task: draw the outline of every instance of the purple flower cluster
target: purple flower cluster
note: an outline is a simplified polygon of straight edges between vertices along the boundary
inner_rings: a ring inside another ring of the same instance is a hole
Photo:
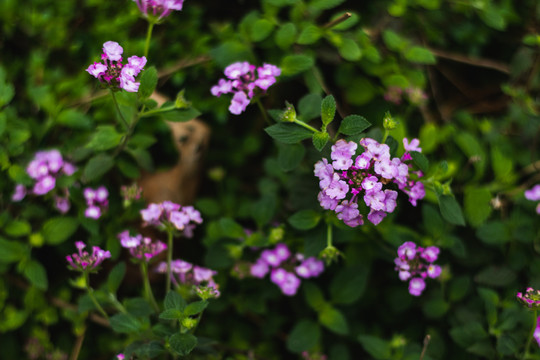
[[[276,82],[276,77],[281,74],[281,69],[274,65],[268,64],[258,67],[247,62],[238,62],[232,64],[225,68],[224,73],[227,79],[220,79],[217,85],[213,86],[211,90],[212,95],[219,97],[221,94],[234,93],[229,109],[232,114],[239,115],[246,109],[254,95],[255,89],[258,88],[265,91]]]
[[[355,157],[358,144],[351,141],[339,140],[331,147],[331,163],[325,158],[315,164],[314,173],[319,179],[319,185],[321,190],[318,195],[318,200],[323,208],[335,211],[338,218],[351,227],[355,227],[363,224],[363,218],[358,205],[359,198],[363,198],[364,202],[370,209],[368,220],[377,226],[387,214],[393,212],[396,206],[398,192],[384,187],[393,182],[401,190],[407,194],[412,205],[416,206],[418,200],[425,196],[424,186],[421,182],[412,180],[409,171],[412,165],[405,162],[411,159],[408,151],[400,158],[390,158],[390,150],[388,145],[379,143],[371,138],[364,138],[359,142],[364,151],[359,155]],[[423,174],[418,170],[415,175],[420,178]],[[415,143],[416,138],[411,144]]]
[[[56,185],[56,181],[59,176],[65,175],[69,176],[73,174],[76,170],[72,163],[65,161],[58,150],[54,149],[50,150],[37,152],[26,168],[26,172],[35,182],[31,191],[34,194],[40,196],[45,195],[55,189]],[[67,189],[62,189],[62,195],[55,194],[55,206],[61,213],[65,213],[69,210],[70,206]],[[25,186],[21,184],[17,184],[11,199],[15,202],[21,201],[27,195],[27,190]]]
[[[425,248],[421,247],[417,247],[415,243],[409,241],[402,244],[398,249],[398,256],[394,261],[401,281],[409,281],[409,292],[411,295],[418,296],[424,291],[426,284],[424,279],[428,277],[433,279],[439,277],[442,271],[440,266],[433,264],[437,259],[440,251],[438,247],[432,246]]]
[[[131,56],[125,66],[122,62],[122,58],[123,48],[117,42],[109,41],[103,44],[102,62],[96,62],[88,67],[86,70],[91,75],[100,80],[100,82],[109,86],[114,90],[120,88],[130,92],[137,92],[141,82],[136,82],[135,78],[145,66],[147,61],[146,57]]]
[[[142,14],[146,17],[150,16],[159,18],[158,20],[162,19],[170,14],[174,10],[178,11],[182,10],[184,0],[133,0],[137,5]]]
[[[262,278],[270,272],[270,280],[277,285],[285,295],[291,296],[296,294],[301,282],[300,277],[305,279],[319,276],[324,270],[324,263],[314,257],[305,258],[301,253],[291,257],[291,252],[285,244],[278,244],[273,250],[268,249],[261,252],[260,256],[255,263],[251,265],[250,271],[251,275],[258,278]]]
[[[103,211],[107,209],[108,205],[108,196],[109,194],[107,190],[104,186],[102,186],[96,189],[88,188],[84,188],[84,195],[88,207],[85,211],[85,216],[88,218],[97,219],[101,217]]]
[[[121,246],[129,250],[132,256],[137,259],[141,260],[147,263],[153,258],[159,254],[163,251],[167,249],[167,245],[159,240],[155,241],[148,237],[144,237],[140,234],[134,235],[136,236],[131,236],[128,230],[126,230],[117,235],[120,241]]]
[[[540,185],[539,183],[532,188],[528,190],[524,193],[526,199],[530,200],[531,201],[540,201]],[[540,213],[540,202],[537,204],[536,211],[539,215]]]
[[[188,285],[194,285],[198,287],[203,286],[213,289],[214,297],[219,297],[219,286],[212,277],[218,273],[216,271],[206,268],[197,266],[183,260],[178,259],[171,262],[171,280],[177,287],[181,284]],[[156,271],[160,273],[167,273],[167,262],[162,262],[157,266]]]
[[[172,226],[178,230],[183,231],[184,236],[188,237],[192,237],[195,226],[202,223],[201,213],[191,206],[182,206],[169,201],[165,201],[159,204],[153,203],[149,204],[147,208],[140,211],[142,218],[146,225],[151,225],[159,227],[166,226],[164,227]]]
[[[106,259],[111,257],[110,252],[103,250],[96,246],[92,247],[92,252],[91,254],[83,250],[86,246],[83,242],[79,241],[75,243],[78,250],[78,252],[71,255],[67,255],[66,258],[71,269],[84,272],[96,270],[99,265]]]
[[[524,294],[520,292],[517,293],[517,298],[520,303],[529,308],[535,309],[539,309],[540,307],[540,290],[536,290],[531,287],[530,287],[526,289],[525,294]]]

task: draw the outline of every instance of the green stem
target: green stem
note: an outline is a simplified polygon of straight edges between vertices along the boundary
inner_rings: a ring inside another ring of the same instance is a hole
[[[159,108],[160,109],[155,109],[144,112],[145,111],[140,112],[139,115],[141,117],[145,117],[164,112],[170,111],[176,109],[176,108],[173,104],[172,106]]]
[[[272,124],[269,118],[268,117],[267,113],[264,108],[264,107],[261,102],[259,97],[257,97],[256,96],[255,101],[259,109],[262,114],[265,121],[267,123],[270,125]]]
[[[149,49],[151,37],[153,28],[155,24],[153,21],[149,21],[147,32],[146,40],[145,45],[144,52],[143,56],[147,58]]]
[[[154,297],[150,284],[148,274],[148,265],[146,262],[142,262],[141,265],[141,271],[143,276],[143,280],[145,293],[147,300],[151,303],[155,310],[159,313],[160,309]]]
[[[533,325],[530,333],[525,347],[525,351],[523,356],[522,359],[527,359],[529,356],[529,350],[537,325],[537,320],[538,316],[537,313],[537,309],[535,309],[533,315],[534,313]]]
[[[327,225],[327,247],[333,247],[333,237],[332,226],[329,222]]]
[[[386,129],[385,130],[382,142],[383,144],[385,143],[387,138],[389,135],[390,131]]]
[[[315,133],[317,133],[320,131],[302,121],[297,119],[295,119],[294,122],[295,123]]]
[[[126,129],[129,129],[129,125],[121,112],[116,98],[115,93],[112,89],[111,91],[112,98],[116,109]]]
[[[171,268],[173,249],[173,231],[172,229],[168,229],[168,235],[167,262],[167,269],[166,286],[166,290],[165,294],[168,294],[170,290],[171,286]]]
[[[93,289],[90,287],[89,282],[89,274],[86,272],[84,272],[85,282],[87,292],[92,301],[100,313],[108,320],[109,320],[109,318],[107,314],[101,306],[95,297],[93,293]]]

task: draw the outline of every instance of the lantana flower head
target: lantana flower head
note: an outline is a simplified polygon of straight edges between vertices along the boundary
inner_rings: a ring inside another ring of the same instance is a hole
[[[60,152],[56,149],[37,151],[33,158],[27,166],[26,171],[29,176],[34,182],[32,189],[28,190],[23,184],[17,184],[11,198],[15,202],[22,201],[29,192],[38,196],[43,196],[50,193],[57,188],[57,179],[62,175],[71,176],[76,170],[73,164],[64,160]],[[54,193],[55,206],[60,213],[65,213],[70,209],[69,194],[68,189],[57,189]]]
[[[160,20],[166,17],[172,13],[172,11],[178,11],[182,10],[184,0],[133,0],[137,5],[142,14],[146,17],[152,17],[156,18]]]
[[[526,289],[525,293],[518,292],[517,294],[517,298],[519,302],[528,308],[533,309],[539,309],[540,307],[540,290],[536,290],[531,287],[530,287]]]
[[[536,185],[530,189],[525,191],[524,196],[525,194],[525,198],[531,201],[539,201],[536,208],[536,212],[540,215],[540,184]]]
[[[217,271],[195,265],[181,259],[176,259],[171,262],[171,281],[176,286],[180,286],[181,284],[189,286],[195,286],[199,295],[207,295],[211,293],[213,297],[219,297],[220,293],[219,290],[219,286],[215,281],[213,277],[217,274]],[[167,273],[167,262],[162,262],[157,266],[156,271],[160,273]]]
[[[112,41],[108,41],[103,44],[103,53],[101,56],[102,62],[96,62],[90,65],[86,70],[88,73],[98,79],[101,83],[114,90],[123,89],[129,92],[137,92],[141,83],[135,79],[144,68],[147,61],[146,57],[130,56],[126,65],[122,61],[123,48],[116,42]]]
[[[414,296],[419,296],[424,290],[426,286],[425,278],[431,278],[435,279],[440,276],[442,270],[439,265],[434,264],[438,257],[440,251],[438,247],[434,246],[430,246],[425,248],[417,246],[414,242],[406,241],[397,250],[398,257],[394,260],[400,281],[409,281],[409,293]]]
[[[273,249],[267,249],[262,251],[258,259],[250,266],[250,272],[253,277],[259,278],[263,278],[270,272],[270,280],[278,286],[284,294],[290,296],[295,295],[301,283],[301,278],[305,278],[318,277],[324,270],[324,263],[314,257],[304,258],[303,254],[298,254],[292,255],[288,247],[284,244],[280,243]]]
[[[413,180],[412,165],[406,161],[411,159],[408,151],[400,158],[391,158],[389,146],[370,138],[363,138],[359,143],[342,140],[337,141],[331,148],[331,162],[324,158],[316,163],[314,169],[314,175],[319,178],[319,185],[321,190],[317,196],[322,208],[335,211],[338,218],[351,227],[355,227],[363,224],[363,216],[360,211],[358,202],[362,200],[369,207],[370,211],[367,215],[368,220],[377,226],[388,213],[392,213],[396,206],[397,192],[390,187],[390,183],[407,194],[412,205],[416,207],[416,202],[425,196],[424,186],[421,182]],[[363,152],[356,156],[358,145],[362,148]],[[421,172],[417,172],[413,175],[418,178],[422,176]],[[419,144],[414,142],[416,149]]]
[[[159,240],[154,241],[148,237],[144,237],[140,234],[133,236],[130,235],[129,231],[126,230],[117,235],[120,241],[121,246],[129,250],[131,255],[136,259],[140,260],[147,263],[149,262],[159,254],[163,251],[167,249],[167,245]]]
[[[196,224],[201,224],[203,220],[199,211],[197,211],[193,206],[183,206],[169,201],[165,201],[161,203],[150,203],[147,208],[140,211],[142,218],[146,225],[150,225],[158,227],[172,227],[183,232],[184,236],[188,237],[192,237]]]
[[[276,77],[281,74],[281,69],[274,65],[270,64],[265,64],[261,67],[257,67],[247,62],[236,62],[226,67],[224,73],[226,77],[219,80],[217,85],[213,86],[211,90],[212,95],[220,97],[223,94],[233,93],[234,94],[229,107],[229,111],[233,114],[238,115],[244,111],[254,96],[257,88],[264,92],[276,82]]]
[[[84,195],[87,205],[87,207],[85,211],[85,215],[87,218],[98,219],[101,217],[103,211],[108,208],[108,198],[109,194],[107,190],[104,186],[101,186],[96,189],[93,189],[89,187],[84,189]]]
[[[78,252],[71,255],[67,255],[66,258],[71,269],[83,272],[92,271],[96,271],[100,264],[106,259],[111,257],[110,252],[103,250],[97,246],[92,246],[92,253],[85,251],[86,245],[81,241],[75,242]]]

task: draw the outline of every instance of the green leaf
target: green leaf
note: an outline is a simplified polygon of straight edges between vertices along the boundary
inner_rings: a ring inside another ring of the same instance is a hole
[[[306,151],[304,146],[301,144],[278,144],[278,161],[280,168],[284,171],[290,171],[295,169],[301,162],[304,157]]]
[[[90,159],[87,163],[83,171],[83,176],[86,181],[91,182],[100,178],[110,170],[114,165],[114,160],[111,156],[104,154],[98,154]]]
[[[339,53],[345,60],[352,61],[359,61],[362,56],[362,51],[358,45],[357,42],[352,39],[344,38],[338,49]]]
[[[293,44],[294,44],[297,32],[295,25],[292,23],[287,23],[282,25],[275,34],[275,41],[278,46],[283,49],[287,49]]]
[[[21,260],[25,257],[27,252],[26,248],[23,244],[16,241],[12,241],[0,238],[0,263],[9,263],[16,262]]]
[[[193,108],[186,109],[176,109],[168,111],[162,112],[160,114],[163,119],[167,121],[176,122],[185,122],[193,119],[201,115],[201,113],[197,109]]]
[[[164,307],[166,310],[173,309],[179,310],[184,311],[182,310],[186,307],[186,303],[185,301],[180,294],[173,290],[171,290],[166,296],[164,302]]]
[[[132,315],[136,317],[146,317],[154,313],[154,311],[146,299],[138,297],[139,298],[130,298],[125,301],[125,307],[127,312]]]
[[[323,129],[326,129],[327,125],[331,123],[333,120],[335,116],[336,110],[336,102],[333,96],[332,95],[328,95],[322,100],[321,105],[321,118],[323,125]]]
[[[235,239],[244,237],[245,235],[244,228],[239,224],[237,222],[230,218],[222,218],[219,220],[219,224],[221,229],[221,233],[223,237],[231,238]]]
[[[349,330],[347,322],[345,318],[341,312],[334,308],[330,306],[325,306],[319,314],[319,322],[330,330],[338,334],[343,335],[348,334]]]
[[[138,148],[133,149],[128,147],[127,151],[136,161],[139,166],[145,170],[151,172],[153,169],[153,161],[149,151],[145,150],[146,149]]]
[[[344,0],[312,0],[309,4],[310,7],[317,10],[326,10],[334,8],[346,1]]]
[[[185,316],[191,316],[196,315],[202,312],[208,305],[208,301],[206,301],[202,300],[202,301],[193,302],[187,305],[184,311]]]
[[[158,74],[156,68],[153,66],[145,69],[142,73],[140,77],[140,86],[138,92],[140,99],[145,99],[150,97],[155,90],[158,80]]]
[[[305,139],[312,137],[313,132],[305,128],[295,124],[289,123],[279,123],[270,126],[264,129],[267,134],[276,140],[286,144],[294,144],[299,142]]]
[[[410,153],[414,163],[417,165],[420,170],[425,173],[428,171],[429,167],[429,161],[422,153],[415,151],[410,152]]]
[[[298,44],[305,45],[309,45],[315,43],[323,35],[323,31],[318,27],[314,25],[308,25],[307,27],[303,29],[297,41]]]
[[[387,30],[383,31],[383,39],[387,47],[391,50],[396,51],[400,51],[405,48],[408,44],[408,42],[395,32],[391,30]]]
[[[45,222],[41,231],[41,232],[46,243],[50,245],[57,245],[62,243],[73,235],[77,229],[79,225],[77,218],[65,216],[60,216],[49,219]]]
[[[436,64],[436,59],[432,52],[425,48],[418,46],[413,46],[406,51],[404,55],[407,60],[414,63],[427,64]]]
[[[371,126],[371,123],[361,116],[357,115],[349,115],[343,119],[339,128],[338,132],[347,135],[354,135],[358,134],[362,132]]]
[[[56,120],[57,123],[64,126],[75,129],[87,130],[91,129],[93,123],[90,117],[85,114],[78,111],[74,109],[65,109],[59,114]]]
[[[131,315],[123,313],[120,313],[110,317],[110,325],[113,330],[118,333],[135,333],[140,331],[142,326],[141,322]]]
[[[503,222],[495,220],[493,221],[487,222],[479,227],[476,232],[476,236],[484,242],[484,243],[494,245],[501,245],[511,241],[511,236],[510,229]]]
[[[313,210],[301,210],[292,215],[288,219],[289,224],[295,228],[301,230],[308,230],[314,228],[319,222],[321,218],[321,214]]]
[[[282,71],[282,75],[287,76],[291,76],[305,71],[309,69],[313,66],[315,62],[313,57],[300,54],[295,55],[289,55],[284,57],[281,62],[280,67]]]
[[[154,136],[147,134],[135,134],[129,140],[127,145],[145,149],[147,149],[148,148],[157,142],[157,140]]]
[[[307,94],[301,98],[298,104],[298,109],[302,120],[306,122],[315,118],[319,117],[320,113],[321,103],[322,100],[320,94]]]
[[[48,284],[47,274],[45,269],[43,265],[37,261],[33,260],[29,260],[24,267],[23,272],[24,276],[28,279],[30,283],[40,290],[47,290]]]
[[[303,286],[304,290],[304,297],[307,304],[313,309],[318,312],[324,308],[328,306],[323,294],[319,287],[314,284],[310,282],[306,282]]]
[[[427,318],[439,318],[443,316],[447,312],[450,307],[449,303],[442,298],[435,297],[437,298],[432,298],[428,300],[424,303],[422,308],[423,312]]]
[[[126,272],[126,266],[125,262],[119,262],[110,272],[107,281],[107,288],[110,293],[115,294],[121,284]]]
[[[504,266],[489,266],[477,274],[474,278],[475,281],[481,284],[490,286],[495,287],[499,287],[503,288],[508,286],[513,283],[516,279],[516,274],[513,270],[508,267]]]
[[[300,320],[294,327],[290,333],[287,339],[287,349],[292,352],[296,353],[300,353],[311,349],[315,347],[319,341],[321,333],[318,324],[310,320]]]
[[[103,151],[111,149],[117,147],[120,143],[122,139],[123,135],[118,133],[114,127],[110,125],[101,125],[97,127],[96,132],[92,136],[90,140],[85,146],[95,151]]]
[[[318,151],[322,151],[325,146],[329,140],[329,134],[326,132],[316,132],[318,133],[313,133],[312,140],[314,146]]]
[[[477,227],[483,223],[484,221],[488,219],[492,211],[491,201],[492,197],[491,192],[486,188],[480,188],[473,186],[465,188],[464,201],[464,210],[466,218],[472,226]]]
[[[459,204],[453,196],[447,195],[438,196],[439,207],[441,214],[445,220],[455,225],[459,225],[464,226],[465,222],[461,208]]]
[[[266,19],[257,19],[259,20],[255,21],[251,27],[251,31],[250,35],[251,39],[255,42],[257,42],[261,41],[265,39],[270,35],[274,28],[274,24],[268,20]]]
[[[450,330],[450,335],[455,342],[462,347],[467,347],[481,340],[488,338],[488,335],[481,324],[477,321],[468,321],[467,324],[455,327]]]
[[[172,350],[173,350],[178,354],[182,356],[186,356],[194,349],[197,344],[197,338],[191,334],[184,333],[184,334],[177,333],[173,335],[169,338],[169,344]]]
[[[140,346],[135,350],[135,354],[140,358],[147,359],[145,358],[149,358],[151,359],[156,357],[165,351],[164,350],[164,349],[160,342],[156,341],[151,341],[151,342],[144,344]]]
[[[11,220],[3,229],[4,233],[9,236],[13,237],[17,237],[24,236],[30,234],[31,230],[31,224],[24,220]]]
[[[159,318],[161,319],[170,320],[181,319],[185,317],[183,311],[175,309],[167,309],[160,313]]]
[[[28,174],[25,169],[18,165],[14,164],[9,167],[8,174],[11,179],[15,182],[19,184],[23,184],[24,185],[29,186],[33,185],[34,181]]]
[[[368,270],[365,266],[358,265],[353,267],[340,269],[337,274],[331,281],[330,288],[331,299],[333,303],[340,304],[351,304],[357,301],[361,297],[365,290],[367,284]]]
[[[382,339],[378,337],[369,335],[359,335],[358,339],[366,351],[372,356],[376,359],[391,359],[391,347],[389,342]]]

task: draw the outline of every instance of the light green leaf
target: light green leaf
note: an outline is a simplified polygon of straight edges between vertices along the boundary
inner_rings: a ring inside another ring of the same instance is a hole
[[[309,130],[295,124],[287,123],[279,123],[270,126],[264,129],[266,133],[276,140],[286,144],[294,144],[299,142],[302,140],[312,137],[313,132]]]
[[[323,125],[323,129],[326,129],[326,126],[332,122],[335,116],[336,110],[336,102],[333,96],[332,95],[328,95],[322,100],[321,105],[321,118]]]
[[[429,167],[429,161],[422,153],[415,151],[410,152],[410,153],[414,163],[417,165],[420,170],[425,173],[428,171]]]
[[[263,40],[265,39],[270,35],[274,28],[274,24],[268,20],[266,19],[257,19],[259,20],[255,21],[251,27],[251,32],[250,34],[251,38],[254,42],[258,42]]]
[[[0,262],[4,263],[8,263],[20,261],[25,257],[27,252],[26,247],[22,243],[15,241],[8,240],[0,238]]]
[[[295,42],[297,31],[295,25],[292,23],[286,23],[279,28],[275,34],[275,41],[278,46],[283,49],[287,49]]]
[[[164,302],[164,307],[166,310],[173,309],[184,311],[183,310],[187,304],[180,294],[173,290],[171,290],[166,296]]]
[[[100,178],[110,170],[114,165],[114,160],[111,156],[104,154],[98,154],[90,159],[87,163],[83,171],[83,176],[86,181],[90,182],[96,180]]]
[[[142,326],[141,322],[131,315],[123,313],[120,313],[110,317],[110,325],[113,330],[118,333],[135,333],[140,331]]]
[[[122,139],[123,135],[118,133],[114,127],[110,125],[102,125],[97,127],[96,131],[95,131],[90,140],[86,145],[86,147],[94,150],[95,151],[103,151],[111,149],[117,147],[120,143]]]
[[[325,306],[319,314],[319,322],[330,330],[338,334],[343,335],[348,334],[349,330],[347,322],[345,318],[341,312],[334,308],[330,306]]]
[[[47,274],[45,269],[43,265],[37,261],[33,260],[29,260],[31,261],[27,262],[23,269],[23,273],[25,277],[29,280],[32,285],[41,290],[47,290],[48,284]]]
[[[155,90],[158,80],[158,74],[156,68],[153,66],[145,69],[142,73],[140,77],[140,86],[138,92],[140,98],[143,99],[149,98]]]
[[[282,75],[287,76],[291,76],[300,73],[309,69],[313,66],[315,62],[313,57],[300,54],[295,55],[289,55],[284,57],[281,62],[280,67],[282,71]]]
[[[32,230],[31,227],[30,223],[24,220],[12,220],[3,228],[3,232],[7,235],[13,237],[17,237],[24,236],[30,234],[31,230]]]
[[[125,275],[126,270],[126,266],[125,262],[119,262],[110,272],[107,281],[107,287],[109,292],[113,294],[115,294],[117,291]]]
[[[391,358],[391,347],[389,342],[382,339],[378,337],[369,335],[360,335],[358,339],[366,351],[372,356],[376,359],[387,359]]]
[[[193,119],[201,115],[201,113],[197,109],[193,108],[186,109],[176,109],[168,111],[162,112],[160,114],[163,119],[167,121],[176,122],[185,122]]]
[[[484,221],[488,219],[492,211],[491,201],[492,197],[491,192],[486,188],[479,188],[475,186],[465,188],[464,201],[464,207],[465,215],[470,224],[475,227],[481,225]]]
[[[329,134],[326,132],[316,132],[318,133],[314,133],[312,137],[312,141],[314,146],[318,151],[322,151],[329,139]]]
[[[436,64],[436,59],[432,52],[425,48],[418,46],[414,46],[406,50],[404,55],[407,60],[414,63],[427,64]]]
[[[346,135],[356,135],[362,132],[371,126],[371,123],[361,116],[357,115],[349,115],[343,119],[339,128],[338,132],[342,133]]]
[[[288,219],[289,224],[295,228],[301,230],[308,230],[314,228],[319,222],[321,218],[321,214],[313,210],[301,210],[292,215]]]
[[[362,56],[362,51],[358,45],[357,42],[352,39],[345,38],[341,44],[338,49],[339,53],[345,60],[352,61],[359,61]]]
[[[178,354],[182,356],[186,356],[194,349],[197,344],[197,338],[191,334],[184,333],[184,334],[177,333],[171,336],[169,340],[169,344],[172,350],[173,350]]]
[[[438,198],[440,212],[444,219],[451,223],[455,225],[459,225],[464,226],[465,222],[461,208],[459,204],[453,196],[447,195],[439,195]]]
[[[191,316],[196,315],[200,313],[205,310],[205,309],[208,305],[208,301],[201,300],[203,301],[199,301],[193,302],[187,305],[184,311],[184,315],[187,316]]]
[[[314,25],[308,25],[307,27],[303,29],[297,41],[297,43],[303,45],[307,45],[315,43],[322,36],[323,32],[320,28]]]
[[[57,245],[62,243],[72,236],[78,228],[79,224],[78,220],[76,218],[67,216],[60,216],[49,219],[45,222],[41,231],[41,232],[46,243],[50,245]]]

